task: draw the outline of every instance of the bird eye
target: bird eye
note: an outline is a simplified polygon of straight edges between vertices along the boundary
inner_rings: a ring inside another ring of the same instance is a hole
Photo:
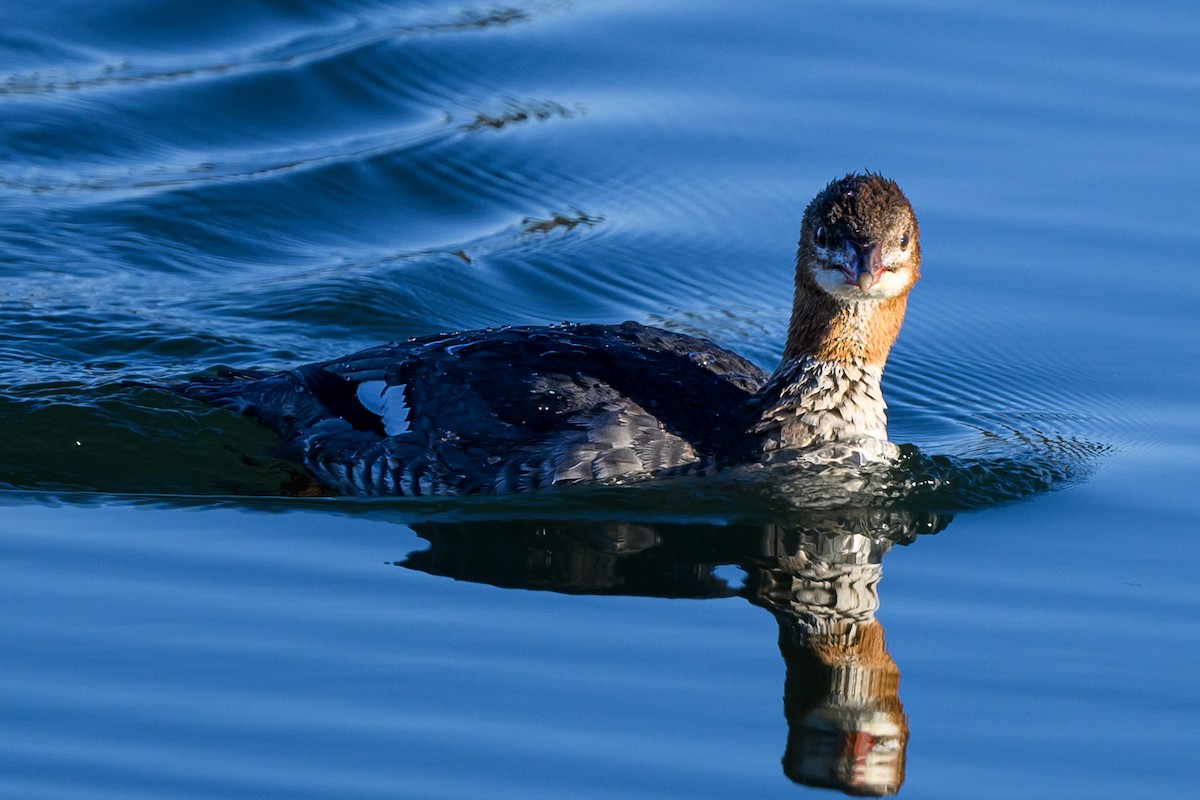
[[[910,234],[906,233],[902,235],[899,243],[902,250],[907,249],[910,242]]]
[[[827,246],[828,240],[826,230],[824,226],[819,226],[815,234],[815,240],[817,245],[821,247]]]

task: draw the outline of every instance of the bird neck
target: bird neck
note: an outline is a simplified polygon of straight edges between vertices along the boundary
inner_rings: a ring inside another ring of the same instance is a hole
[[[782,363],[809,357],[818,360],[863,365],[883,365],[900,329],[906,309],[907,294],[883,299],[867,299],[849,302],[835,300],[826,294],[798,284]]]
[[[751,401],[748,431],[760,455],[774,451],[804,449],[834,442],[862,439],[887,440],[886,404],[880,387],[884,363],[903,320],[906,299],[904,295],[886,299],[839,302],[829,296],[798,286],[786,348],[780,365]]]

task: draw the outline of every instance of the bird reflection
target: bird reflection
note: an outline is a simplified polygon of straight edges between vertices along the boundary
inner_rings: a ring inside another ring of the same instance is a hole
[[[898,694],[900,672],[885,646],[883,626],[875,619],[883,556],[895,542],[892,538],[852,532],[831,533],[775,530],[765,537],[762,555],[751,561],[744,594],[752,602],[771,611],[779,625],[779,647],[786,665],[784,711],[790,729],[782,766],[787,777],[799,783],[837,788],[849,794],[876,796],[896,793],[903,782],[908,726]]]
[[[908,726],[898,694],[900,671],[886,649],[883,627],[875,618],[883,556],[896,544],[909,544],[920,534],[940,531],[950,521],[947,516],[890,510],[865,510],[831,513],[786,524],[718,526],[628,524],[615,522],[572,522],[418,523],[411,527],[431,545],[396,564],[422,572],[503,587],[572,593],[703,599],[740,596],[772,613],[779,626],[779,648],[785,662],[784,713],[790,730],[782,762],[785,775],[796,783],[837,789],[850,795],[877,796],[895,794],[903,783]],[[722,576],[731,564],[746,573],[741,586],[733,585]]]

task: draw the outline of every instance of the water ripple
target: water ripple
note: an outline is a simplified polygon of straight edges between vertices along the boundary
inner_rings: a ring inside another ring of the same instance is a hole
[[[527,22],[535,15],[533,8],[508,7],[482,11],[463,11],[457,19],[414,24],[383,25],[358,23],[347,29],[344,25],[334,29],[307,33],[285,41],[261,45],[249,51],[230,55],[219,62],[167,68],[140,66],[128,59],[90,68],[89,74],[43,72],[13,73],[0,78],[0,100],[7,96],[50,96],[58,93],[136,87],[153,83],[186,81],[215,76],[223,76],[302,67],[391,40],[442,34],[462,34]]]

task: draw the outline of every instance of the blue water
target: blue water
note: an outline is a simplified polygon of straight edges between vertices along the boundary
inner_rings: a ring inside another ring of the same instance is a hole
[[[1200,66],[1193,54],[1200,9],[1183,1],[973,5],[939,3],[360,2],[353,0],[62,2],[7,8],[0,56],[0,796],[22,798],[838,797],[830,755],[851,747],[885,790],[913,798],[1180,798],[1194,793],[1200,602],[1197,598],[1200,350],[1197,202]],[[868,167],[897,179],[920,215],[924,271],[885,377],[893,439],[919,447],[939,489],[832,512],[738,488],[689,484],[414,503],[290,497],[297,475],[252,421],[123,383],[191,376],[218,366],[287,367],[401,337],[491,325],[632,319],[706,336],[771,369],[783,346],[798,216],[829,179]],[[875,733],[857,740],[829,733],[838,723]]]

